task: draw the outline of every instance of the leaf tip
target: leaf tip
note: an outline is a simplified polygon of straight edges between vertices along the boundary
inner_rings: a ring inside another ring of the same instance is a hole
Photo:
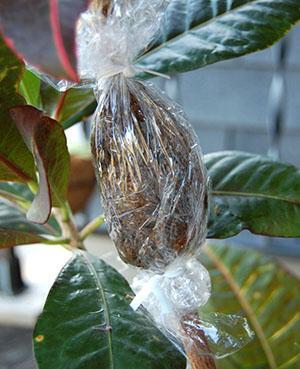
[[[39,224],[45,224],[48,220],[50,216],[51,211],[51,207],[47,206],[46,205],[47,209],[43,209],[43,211],[41,211],[39,204],[35,204],[35,201],[34,201],[31,206],[26,215],[27,220],[34,223]],[[45,201],[45,205],[49,203]]]

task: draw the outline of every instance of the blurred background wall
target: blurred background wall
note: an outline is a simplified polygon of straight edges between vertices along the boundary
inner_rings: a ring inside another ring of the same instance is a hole
[[[263,154],[268,153],[271,139],[270,131],[275,128],[276,120],[280,119],[281,129],[279,140],[280,157],[283,160],[300,166],[300,25],[282,42],[267,50],[244,57],[215,64],[196,71],[181,75],[178,79],[179,88],[178,99],[182,104],[187,115],[197,131],[204,153],[225,149],[243,150]],[[282,92],[283,96],[277,96]]]

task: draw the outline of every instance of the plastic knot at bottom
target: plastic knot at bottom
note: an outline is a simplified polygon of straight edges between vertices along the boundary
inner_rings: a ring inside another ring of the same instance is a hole
[[[172,316],[175,318],[196,310],[207,302],[211,293],[211,283],[208,271],[204,267],[196,258],[185,258],[177,258],[166,270],[163,274],[156,274],[150,271],[142,271],[133,279],[132,288],[136,295],[131,303],[131,307],[135,310],[141,305],[150,313],[158,325],[165,325],[166,316],[168,320]]]

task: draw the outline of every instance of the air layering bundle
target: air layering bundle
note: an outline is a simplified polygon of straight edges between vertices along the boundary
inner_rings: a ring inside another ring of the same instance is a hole
[[[197,311],[210,297],[210,279],[207,271],[196,258],[205,239],[207,223],[208,203],[208,182],[197,137],[193,130],[186,120],[180,107],[149,83],[133,78],[138,73],[152,73],[134,68],[134,61],[152,42],[159,29],[167,3],[162,0],[150,1],[134,0],[122,1],[114,0],[109,2],[95,2],[81,18],[78,31],[79,63],[81,75],[84,80],[93,80],[98,107],[95,113],[91,138],[92,150],[105,215],[110,234],[123,261],[139,268],[132,286],[136,295],[131,305],[136,310],[141,304],[146,308],[159,328],[192,360],[195,354],[212,354],[222,356],[243,346],[250,335],[245,319],[239,317],[199,316]],[[237,338],[225,329],[226,324],[232,330],[239,326],[240,334]]]

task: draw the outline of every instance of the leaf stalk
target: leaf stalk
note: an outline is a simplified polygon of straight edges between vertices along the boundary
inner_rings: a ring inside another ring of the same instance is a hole
[[[103,214],[93,220],[88,224],[84,227],[80,233],[80,238],[82,241],[88,237],[88,236],[94,232],[104,223],[105,219]]]
[[[69,241],[69,245],[73,248],[77,248],[85,250],[85,248],[80,236],[79,232],[75,224],[72,212],[68,203],[69,202],[65,202],[61,208],[55,208],[53,209],[53,213],[62,230],[62,239],[68,239]]]

